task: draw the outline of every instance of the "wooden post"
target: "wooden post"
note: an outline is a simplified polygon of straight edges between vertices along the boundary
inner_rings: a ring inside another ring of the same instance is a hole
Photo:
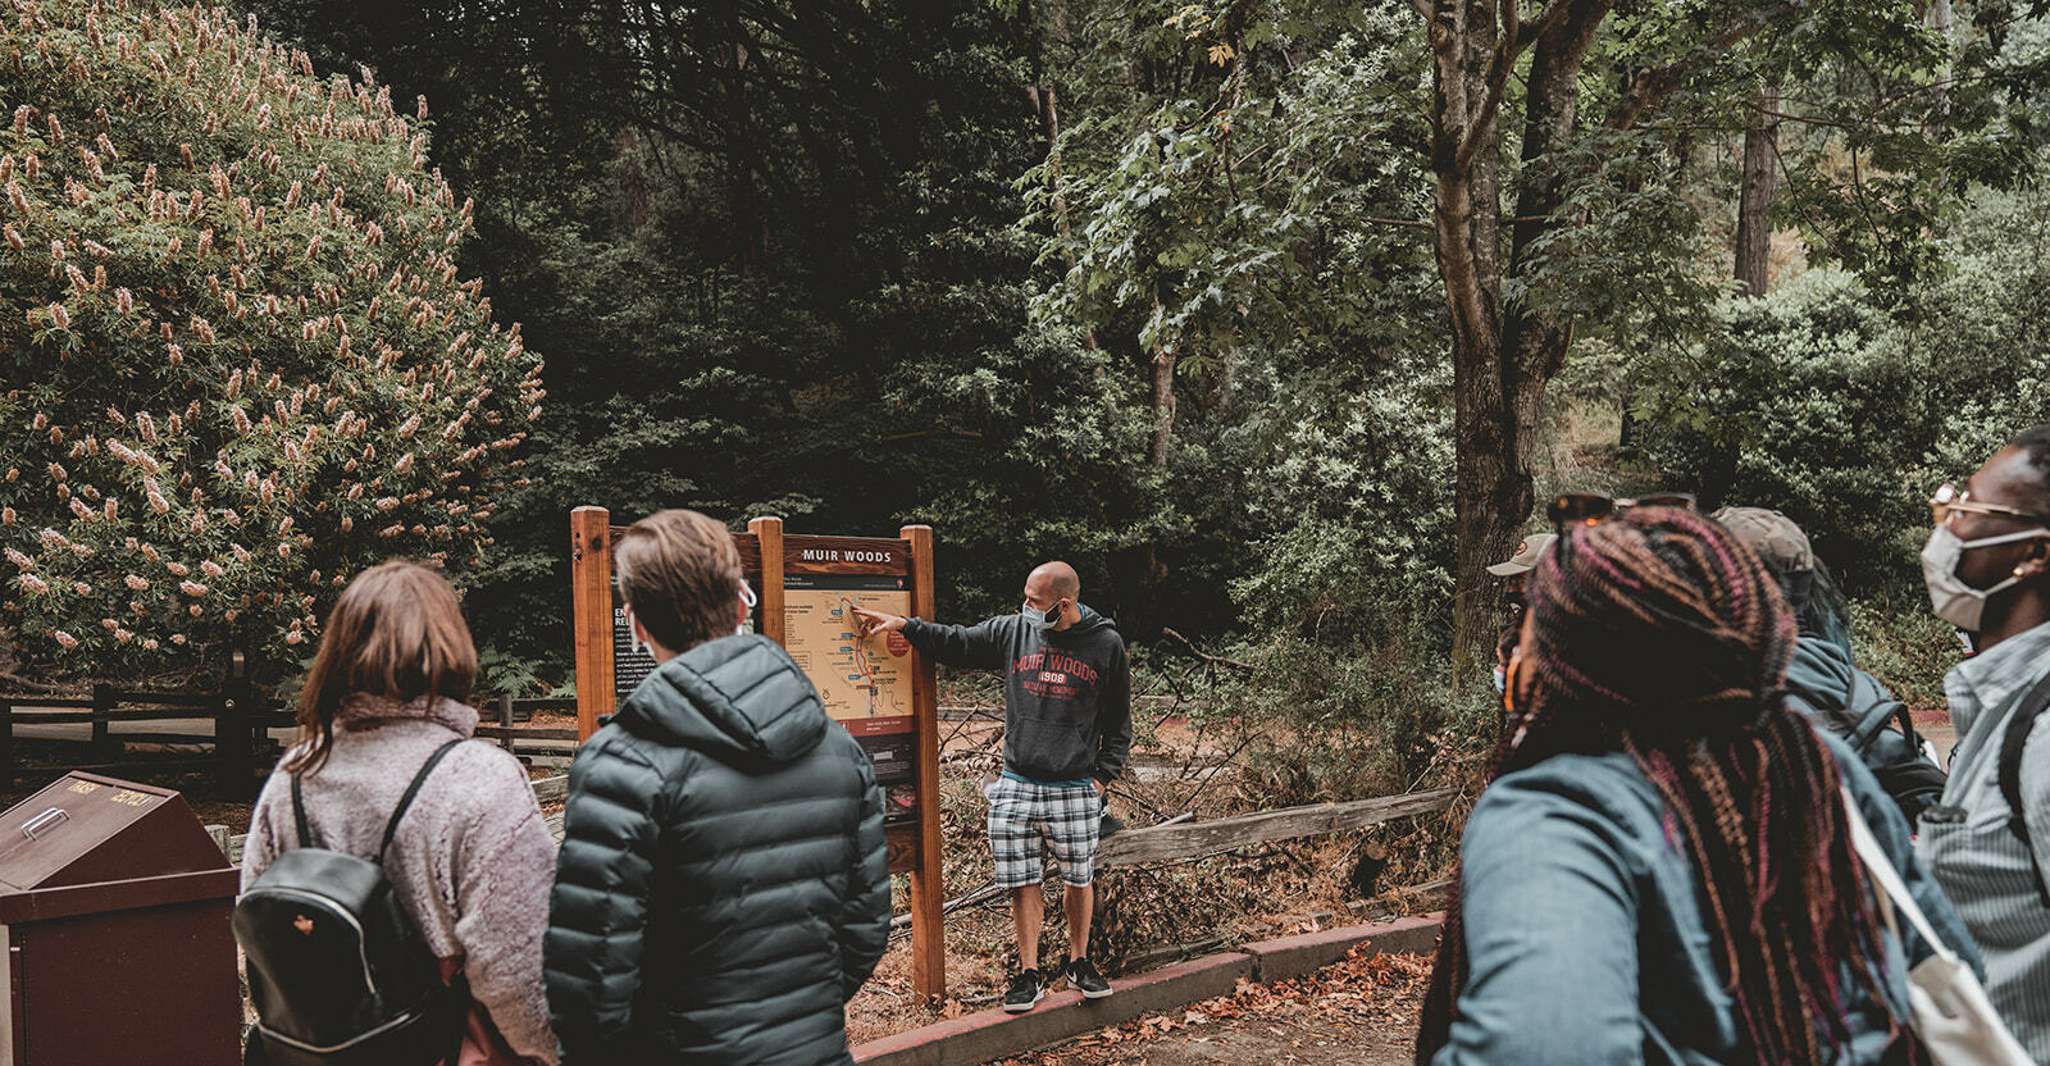
[[[12,791],[15,779],[14,746],[14,705],[12,701],[0,700],[0,788]]]
[[[508,752],[516,755],[515,742],[510,731],[514,726],[513,697],[508,693],[500,696],[498,702],[498,715],[499,725],[507,731],[501,738],[501,746]]]
[[[114,694],[110,686],[96,683],[92,688],[92,701],[90,731],[92,757],[96,760],[105,761],[110,759],[112,743],[108,716],[114,704]]]
[[[588,738],[598,729],[598,717],[615,711],[613,657],[609,510],[600,507],[582,506],[571,511],[571,540],[573,623],[579,742]]]
[[[216,788],[224,797],[239,801],[247,798],[255,767],[254,751],[255,743],[254,731],[259,718],[253,686],[246,676],[232,676],[225,683],[215,724]]]
[[[756,536],[761,564],[758,589],[760,618],[760,633],[781,644],[785,643],[786,629],[784,571],[784,540],[783,519],[776,517],[758,517],[748,522],[749,531]]]
[[[942,997],[946,995],[944,913],[945,888],[942,868],[936,670],[931,660],[919,653],[913,676],[913,698],[917,724],[917,788],[918,792],[917,867],[909,874],[912,927],[912,964],[914,989],[922,997]],[[933,529],[925,524],[902,527],[899,535],[910,544],[913,615],[930,620],[936,614],[936,600]]]

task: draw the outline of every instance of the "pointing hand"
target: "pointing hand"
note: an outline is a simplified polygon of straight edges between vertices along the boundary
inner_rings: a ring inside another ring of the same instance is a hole
[[[853,610],[860,634],[865,637],[878,632],[892,632],[902,630],[908,622],[906,618],[855,606]]]

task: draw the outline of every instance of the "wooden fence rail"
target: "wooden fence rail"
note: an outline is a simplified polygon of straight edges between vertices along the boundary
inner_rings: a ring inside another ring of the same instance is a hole
[[[1408,817],[1443,812],[1451,807],[1458,793],[1452,788],[1347,802],[1318,804],[1263,811],[1206,821],[1177,821],[1150,827],[1124,830],[1103,843],[1097,862],[1098,867],[1132,866],[1197,859],[1256,845],[1352,831]],[[545,806],[566,800],[568,776],[560,775],[534,781],[536,800]],[[227,837],[227,853],[231,862],[239,865],[244,836]],[[562,813],[547,816],[550,831],[560,840],[562,833]]]
[[[260,738],[269,730],[294,726],[294,714],[246,682],[232,680],[217,692],[159,692],[94,685],[90,698],[0,694],[0,787],[11,790],[23,774],[17,758],[21,727],[87,725],[84,735],[42,738],[87,743],[92,753],[89,764],[64,767],[102,772],[213,769],[214,788],[224,796],[241,799],[254,787],[259,769]],[[516,728],[514,723],[530,721],[536,712],[575,712],[574,699],[497,697],[482,713],[495,714],[497,725],[479,726],[478,735],[514,751],[515,742],[576,740],[575,728]],[[122,759],[119,746],[124,742],[212,747],[211,753],[186,757]],[[115,732],[115,727],[140,723],[205,721],[203,729]]]
[[[245,681],[233,681],[215,692],[159,692],[94,685],[90,698],[0,694],[0,784],[11,790],[22,774],[17,751],[22,727],[87,725],[83,737],[63,736],[41,739],[82,740],[92,753],[92,763],[65,768],[109,771],[212,769],[216,789],[225,795],[241,799],[254,782],[259,733],[292,721]],[[214,751],[202,756],[142,760],[121,758],[122,741],[210,746]],[[112,731],[117,724],[206,721],[205,732],[171,729],[144,733]]]

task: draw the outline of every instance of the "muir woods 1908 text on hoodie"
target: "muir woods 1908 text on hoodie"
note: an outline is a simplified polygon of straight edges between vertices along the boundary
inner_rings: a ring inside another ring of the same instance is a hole
[[[945,665],[1006,670],[1006,726],[1004,760],[1007,771],[1034,781],[1053,782],[1093,778],[1107,783],[1117,777],[1125,765],[1131,741],[1129,668],[1124,643],[1113,622],[1089,607],[1080,607],[1080,621],[1062,632],[1035,628],[1017,614],[994,617],[972,626],[952,626],[911,619],[903,635],[923,653]]]

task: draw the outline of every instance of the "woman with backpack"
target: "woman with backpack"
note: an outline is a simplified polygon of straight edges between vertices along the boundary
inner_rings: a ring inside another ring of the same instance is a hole
[[[1783,703],[1782,690],[1797,631],[1786,603],[1762,563],[1719,524],[1677,506],[1579,512],[1564,496],[1552,508],[1561,536],[1531,576],[1524,634],[1506,689],[1508,715],[1491,776],[1464,830],[1460,876],[1424,1013],[1416,1060],[1424,1064],[1759,1063],[1847,1066],[1915,1060],[1904,955],[1919,963],[1932,949],[1890,931],[1852,829],[1861,819],[1942,941],[1976,967],[1977,957],[1953,910],[1914,859],[1902,814],[1855,756]]]
[[[477,671],[478,657],[453,589],[436,571],[408,562],[388,562],[360,574],[339,597],[305,683],[299,706],[300,741],[285,754],[252,812],[236,923],[261,1020],[251,1037],[251,1060],[270,1063],[550,1064],[556,1061],[542,978],[542,944],[557,852],[522,766],[509,753],[471,738],[479,714],[465,703]]]

